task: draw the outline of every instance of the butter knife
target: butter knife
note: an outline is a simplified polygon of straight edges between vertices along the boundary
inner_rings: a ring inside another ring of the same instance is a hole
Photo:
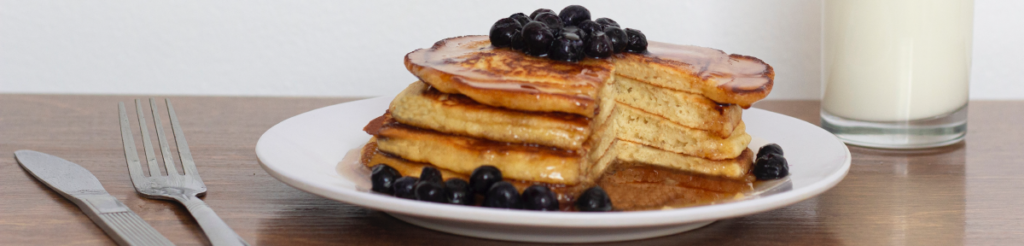
[[[15,152],[16,158],[22,167],[36,178],[80,207],[86,215],[120,245],[174,245],[169,240],[157,231],[120,201],[106,192],[96,177],[87,170],[76,164],[58,157],[40,152],[29,150],[20,150]]]

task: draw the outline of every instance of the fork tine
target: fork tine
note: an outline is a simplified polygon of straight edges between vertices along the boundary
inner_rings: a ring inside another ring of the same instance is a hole
[[[133,181],[145,178],[143,171],[141,170],[141,166],[132,134],[129,120],[123,102],[118,103],[120,125],[122,138],[125,151],[124,151],[130,175]]]
[[[179,123],[172,105],[168,99],[165,99],[172,130],[175,140],[184,172],[187,175],[192,176],[198,179],[199,178],[198,173],[185,137]]]
[[[157,135],[161,151],[166,169],[168,175],[178,175],[175,165],[170,153],[169,146],[167,142],[165,134],[162,128],[162,122],[159,116],[157,105],[154,99],[150,97],[149,101],[151,108],[151,112],[153,116]]]
[[[136,102],[137,115],[139,120],[139,124],[143,140],[144,147],[147,159],[147,163],[149,168],[151,177],[162,176],[160,171],[152,145],[151,139],[149,138],[148,129],[145,119],[140,100],[136,98],[135,102]]]

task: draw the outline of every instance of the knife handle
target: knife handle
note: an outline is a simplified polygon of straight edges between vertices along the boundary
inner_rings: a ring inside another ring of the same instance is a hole
[[[145,221],[116,198],[108,194],[94,194],[92,195],[79,195],[74,197],[73,201],[98,225],[115,241],[120,245],[175,245],[153,228]]]

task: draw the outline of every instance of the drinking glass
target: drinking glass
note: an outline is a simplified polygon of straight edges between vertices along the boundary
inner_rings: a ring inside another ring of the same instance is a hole
[[[971,65],[973,10],[973,0],[825,0],[824,4],[823,77],[823,92],[821,112],[821,126],[849,144],[872,147],[901,149],[934,147],[953,144],[965,138],[967,122],[968,88]]]

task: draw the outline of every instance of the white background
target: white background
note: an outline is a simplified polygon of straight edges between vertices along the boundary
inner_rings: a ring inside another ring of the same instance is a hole
[[[400,89],[416,79],[403,68],[403,55],[417,48],[426,47],[443,38],[471,34],[486,34],[493,22],[518,11],[528,14],[539,7],[560,10],[563,6],[583,2],[518,0],[508,1],[250,1],[227,0],[191,1],[156,0],[152,1],[0,1],[0,93],[149,94],[296,96],[373,96]],[[732,53],[756,56],[773,65],[777,74],[776,85],[769,99],[817,99],[820,95],[821,0],[703,0],[699,1],[586,1],[593,17],[612,17],[625,27],[641,29],[650,40],[713,47]],[[974,61],[970,99],[1024,99],[1024,0],[976,0],[975,7]]]

